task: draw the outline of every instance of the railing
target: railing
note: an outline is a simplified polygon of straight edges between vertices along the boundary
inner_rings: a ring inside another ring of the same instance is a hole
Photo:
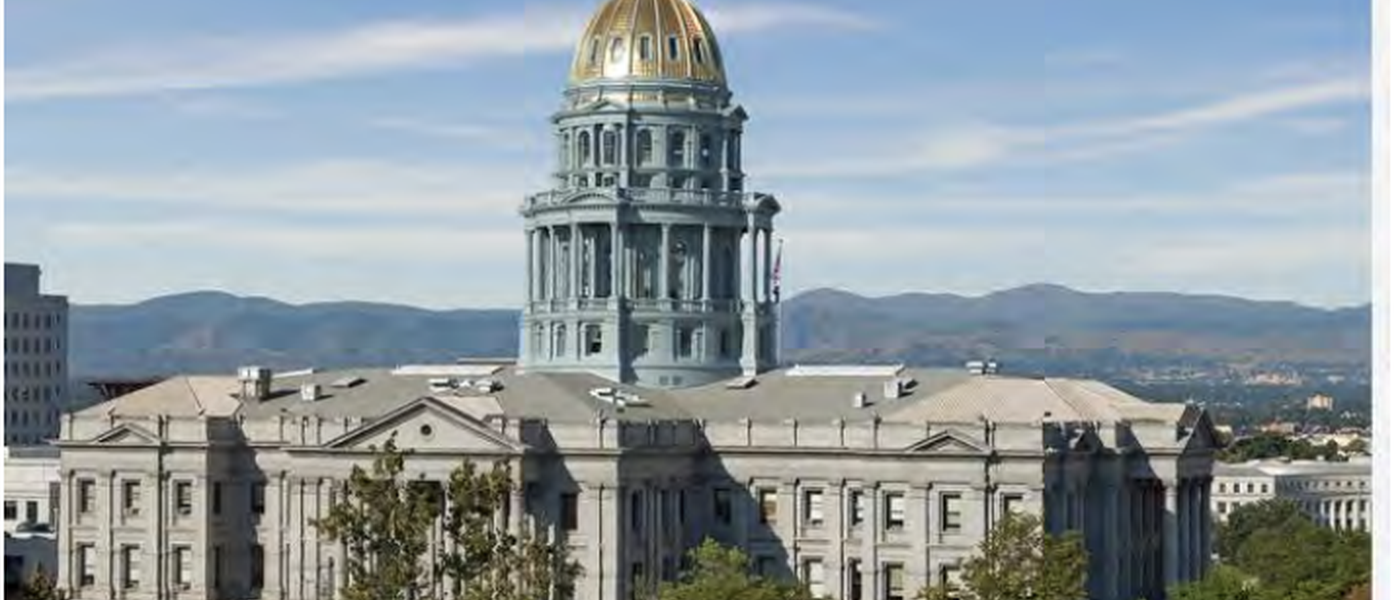
[[[577,188],[564,190],[552,190],[531,195],[526,198],[521,209],[526,211],[565,204],[583,196],[603,197],[607,203],[631,203],[661,205],[671,204],[678,205],[729,207],[740,208],[751,194],[723,191],[660,188]]]
[[[695,313],[718,312],[738,312],[747,304],[738,300],[651,299],[573,298],[559,299],[536,300],[528,303],[527,308],[528,313],[550,313],[580,311],[599,311],[612,310],[620,303],[622,307],[632,311],[683,312]],[[760,312],[764,312],[764,307],[760,307]]]

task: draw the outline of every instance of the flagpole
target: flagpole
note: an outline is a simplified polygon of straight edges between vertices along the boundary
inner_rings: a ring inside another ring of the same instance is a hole
[[[782,326],[781,281],[782,251],[785,239],[779,238],[777,251],[773,267],[773,290],[774,300],[775,336],[774,345],[775,363],[774,368],[782,368],[781,358],[783,353],[782,342]]]

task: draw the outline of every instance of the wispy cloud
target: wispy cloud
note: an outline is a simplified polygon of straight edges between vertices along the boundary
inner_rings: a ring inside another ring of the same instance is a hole
[[[873,177],[930,171],[949,171],[995,167],[1010,164],[1049,164],[1090,160],[1144,151],[1180,142],[1213,129],[1306,109],[1369,100],[1370,86],[1365,77],[1342,77],[1313,81],[1219,98],[1191,106],[1150,114],[1044,126],[1012,126],[989,123],[974,123],[913,136],[901,133],[899,139],[884,145],[899,147],[897,152],[856,152],[840,160],[806,161],[763,165],[753,170],[774,177]]]
[[[532,9],[516,14],[452,21],[402,21],[373,23],[343,30],[268,37],[261,36],[191,39],[161,45],[104,49],[82,56],[47,64],[23,65],[11,68],[6,76],[7,102],[69,97],[144,95],[157,92],[271,85],[368,75],[398,70],[469,65],[486,59],[571,50],[588,15],[576,9]],[[797,4],[743,4],[712,10],[713,25],[723,33],[738,34],[784,29],[802,32],[817,29],[863,31],[877,26],[873,21],[852,13]]]

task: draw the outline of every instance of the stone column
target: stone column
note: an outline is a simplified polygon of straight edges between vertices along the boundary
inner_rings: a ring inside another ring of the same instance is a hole
[[[1180,497],[1181,489],[1177,480],[1174,479],[1166,483],[1164,491],[1164,500],[1162,540],[1162,568],[1163,572],[1162,581],[1164,587],[1169,587],[1177,582],[1180,577],[1180,542],[1179,533]]]
[[[526,263],[527,267],[526,288],[526,309],[528,313],[530,305],[536,298],[535,293],[536,267],[535,262],[535,232],[533,228],[525,230],[526,244]]]
[[[930,484],[925,482],[911,482],[906,505],[906,531],[912,534],[907,537],[912,544],[913,551],[908,569],[915,583],[914,590],[920,589],[930,584],[930,577],[936,574],[931,572],[932,568],[929,560],[930,528],[929,517],[931,500],[936,496],[930,492]]]
[[[713,276],[712,245],[712,226],[708,224],[703,226],[702,251],[702,257],[700,273],[701,275],[701,299],[707,303],[712,299],[712,293],[711,289]]]
[[[1105,575],[1102,587],[1112,597],[1118,597],[1122,595],[1119,585],[1119,570],[1121,551],[1119,544],[1120,535],[1119,502],[1119,481],[1115,478],[1107,481],[1101,495],[1103,512],[1101,522],[1103,558],[1107,560],[1101,572]]]
[[[623,283],[623,264],[624,258],[622,224],[618,222],[610,223],[611,246],[611,280],[610,298],[617,299],[622,297]]]
[[[751,212],[748,216],[748,247],[750,271],[750,284],[749,293],[750,301],[756,305],[760,301],[761,295],[759,289],[759,245],[758,241],[760,237],[754,216]]]
[[[772,282],[773,272],[773,263],[774,257],[772,239],[772,228],[764,228],[762,237],[763,243],[763,272],[762,276],[763,288],[762,293],[758,296],[766,303],[770,303],[774,300],[772,294],[773,288]]]
[[[661,231],[660,240],[660,248],[658,253],[659,281],[657,293],[657,298],[666,301],[670,299],[671,283],[673,275],[671,271],[671,224],[664,223],[659,226]]]
[[[581,297],[581,262],[580,225],[575,222],[570,225],[568,243],[569,257],[568,255],[569,266],[567,270],[567,286],[569,296],[575,300]]]
[[[1202,504],[1204,517],[1202,525],[1202,542],[1203,564],[1202,577],[1210,570],[1213,549],[1214,527],[1214,519],[1211,512],[1212,501],[1211,494],[1214,479],[1206,477],[1203,484]]]

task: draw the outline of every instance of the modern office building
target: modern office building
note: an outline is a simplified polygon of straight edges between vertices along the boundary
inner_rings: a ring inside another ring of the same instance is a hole
[[[1215,467],[1214,492],[1212,514],[1217,520],[1228,520],[1231,514],[1243,505],[1270,499],[1281,498],[1294,502],[1318,523],[1333,529],[1371,531],[1373,526],[1373,514],[1371,477],[1372,465],[1368,457],[1355,457],[1345,462],[1271,460],[1232,464],[1220,463]]]
[[[5,263],[4,390],[5,446],[39,445],[58,434],[59,415],[66,407],[67,390],[68,302],[66,297],[40,293],[40,268],[35,265]]]
[[[280,374],[251,366],[229,376],[176,377],[64,417],[62,435],[61,585],[77,598],[330,600],[346,583],[346,553],[308,525],[341,496],[347,474],[390,436],[415,452],[406,466],[412,477],[441,482],[461,460],[507,460],[520,487],[510,500],[511,526],[534,525],[568,547],[584,571],[570,595],[581,600],[621,600],[678,575],[685,551],[708,536],[745,549],[761,572],[801,579],[816,592],[854,600],[911,598],[926,585],[957,577],[956,566],[1010,510],[1042,514],[1050,531],[1082,530],[1090,551],[1090,595],[1096,599],[1161,599],[1170,583],[1199,577],[1208,565],[1212,455],[1219,442],[1208,414],[1194,405],[1148,403],[1097,381],[1004,377],[988,362],[953,370],[908,369],[899,365],[776,367],[771,243],[777,200],[746,191],[741,132],[747,116],[728,90],[720,48],[703,16],[685,0],[609,0],[585,28],[555,127],[560,154],[554,189],[532,196],[523,205],[528,276],[518,361]]]

